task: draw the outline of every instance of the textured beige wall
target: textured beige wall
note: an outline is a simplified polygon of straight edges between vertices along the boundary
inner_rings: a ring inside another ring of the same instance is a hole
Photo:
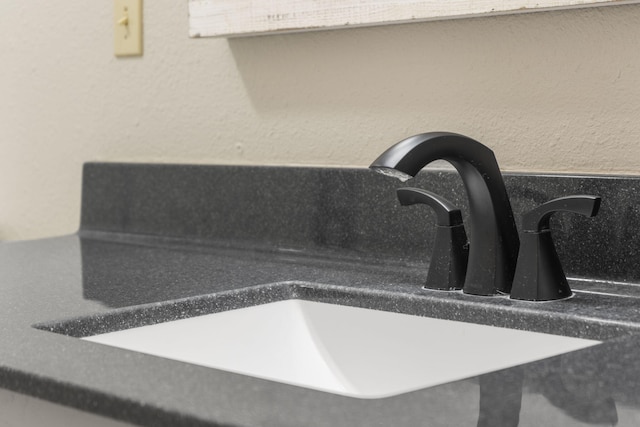
[[[365,166],[389,145],[406,136],[430,130],[449,130],[469,135],[493,147],[503,170],[610,173],[640,173],[640,6],[635,5],[370,28],[237,39],[188,39],[187,2],[170,0],[145,1],[145,53],[143,58],[115,59],[112,54],[111,1],[62,2],[32,1],[0,1],[0,239],[34,238],[74,232],[79,222],[81,163],[92,160],[162,162],[330,165]]]

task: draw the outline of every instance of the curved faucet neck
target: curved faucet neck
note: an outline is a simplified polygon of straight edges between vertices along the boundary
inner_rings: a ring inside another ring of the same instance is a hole
[[[497,292],[509,293],[511,289],[519,247],[519,238],[506,188],[495,157],[492,150],[477,141],[459,134],[440,132],[415,135],[397,143],[382,154],[370,167],[377,170],[388,168],[413,176],[432,161],[442,159],[447,161],[455,167],[460,175],[466,190],[469,202],[469,228],[470,240],[469,263],[464,288],[465,293],[484,295],[491,295]]]

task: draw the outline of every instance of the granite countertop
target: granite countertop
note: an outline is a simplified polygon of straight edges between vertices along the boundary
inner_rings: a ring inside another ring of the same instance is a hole
[[[0,387],[136,424],[158,426],[432,426],[637,425],[640,419],[640,361],[636,354],[640,344],[640,294],[635,283],[635,261],[596,266],[607,277],[585,277],[604,256],[587,251],[588,262],[566,256],[574,244],[587,245],[591,238],[563,239],[562,231],[588,224],[561,218],[558,247],[577,295],[569,300],[546,303],[530,303],[498,297],[482,297],[422,290],[427,265],[414,229],[402,229],[390,219],[399,212],[392,202],[373,199],[371,209],[359,198],[346,205],[339,201],[342,185],[349,190],[344,194],[361,194],[375,179],[363,171],[295,170],[105,164],[92,164],[85,167],[82,224],[78,234],[49,239],[0,243],[0,309],[5,319],[0,330]],[[79,340],[79,336],[290,298],[299,298],[540,331],[603,340],[598,346],[497,372],[382,399],[361,399],[346,397],[178,362]],[[549,177],[542,186],[558,194],[557,179],[567,184],[562,191],[573,192],[572,186],[611,186],[628,189],[632,180],[597,179],[590,184],[563,177]],[[245,195],[258,182],[268,190],[279,174],[293,186],[280,195],[272,190]],[[260,211],[247,209],[221,225],[227,209],[249,198]],[[514,177],[523,194],[539,195],[538,178]],[[272,212],[259,197],[277,201],[279,212]],[[207,173],[206,191],[193,190]],[[229,188],[226,179],[234,179],[234,192],[219,196]],[[381,180],[375,194],[389,192]],[[394,234],[375,233],[385,225]],[[362,211],[380,219],[363,220]],[[329,190],[315,194],[309,189],[323,187]],[[168,192],[167,178],[177,190]],[[278,221],[285,211],[296,213]],[[291,188],[303,188],[292,197]],[[450,179],[446,172],[438,182]]]

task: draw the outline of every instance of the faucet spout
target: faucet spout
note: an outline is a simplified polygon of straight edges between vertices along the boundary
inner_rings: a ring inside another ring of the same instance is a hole
[[[442,132],[435,132],[416,135],[403,140],[391,147],[373,162],[370,167],[379,172],[405,180],[415,175],[424,167],[433,161],[441,159],[447,161],[453,165],[461,176],[469,201],[469,237],[470,243],[467,273],[463,289],[465,293],[480,295],[491,295],[510,292],[515,270],[519,248],[519,238],[506,188],[494,154],[489,148],[470,138],[458,134]]]

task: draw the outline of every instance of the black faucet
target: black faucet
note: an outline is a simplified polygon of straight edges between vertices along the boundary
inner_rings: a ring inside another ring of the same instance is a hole
[[[509,293],[512,285],[519,249],[519,238],[510,203],[496,159],[492,151],[481,143],[462,135],[444,132],[435,132],[416,135],[399,142],[387,150],[371,164],[370,169],[405,180],[415,175],[425,166],[431,162],[440,159],[446,160],[454,166],[460,174],[468,196],[470,212],[468,229],[470,236],[469,260],[463,292],[478,295],[493,295],[497,293]]]

